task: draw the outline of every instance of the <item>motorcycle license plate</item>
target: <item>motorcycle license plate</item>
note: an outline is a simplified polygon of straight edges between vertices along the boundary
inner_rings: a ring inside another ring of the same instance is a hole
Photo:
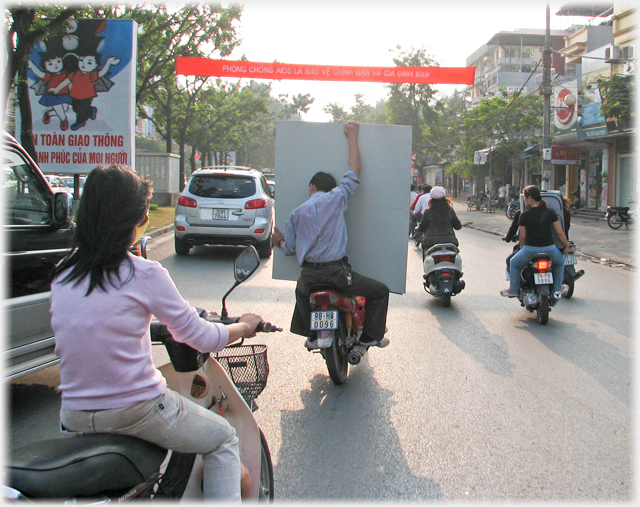
[[[330,310],[328,311],[311,311],[311,330],[338,329],[338,310]]]
[[[534,278],[535,284],[552,284],[553,282],[553,277],[552,273],[548,272],[549,273],[534,273]]]
[[[564,254],[565,264],[566,265],[576,265],[577,263],[577,259],[575,254],[573,253],[567,253],[569,254]]]

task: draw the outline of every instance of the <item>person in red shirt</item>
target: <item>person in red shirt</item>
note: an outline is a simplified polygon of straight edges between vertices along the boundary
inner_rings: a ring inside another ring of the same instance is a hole
[[[78,70],[69,73],[68,78],[58,85],[57,89],[61,89],[69,85],[72,108],[76,115],[76,121],[70,128],[74,131],[84,127],[88,119],[95,120],[98,112],[97,107],[92,106],[92,100],[97,96],[95,85],[98,80],[106,75],[112,65],[119,65],[120,59],[116,57],[109,57],[101,69],[97,70],[100,60],[100,55],[80,55],[78,61]]]

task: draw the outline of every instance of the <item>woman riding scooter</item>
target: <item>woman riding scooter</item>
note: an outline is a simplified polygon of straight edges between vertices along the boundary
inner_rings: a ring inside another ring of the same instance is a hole
[[[262,319],[256,314],[245,314],[235,323],[227,326],[206,321],[180,295],[168,273],[160,264],[128,253],[129,247],[140,238],[148,222],[148,210],[152,185],[127,168],[113,166],[106,168],[97,167],[87,177],[79,207],[73,250],[57,267],[51,289],[51,321],[55,336],[55,353],[60,357],[61,425],[67,433],[109,433],[133,436],[179,452],[202,454],[204,466],[204,498],[225,501],[241,501],[241,467],[238,442],[234,428],[222,417],[167,388],[167,382],[153,363],[151,353],[150,322],[153,315],[168,328],[176,341],[186,343],[202,352],[218,351],[242,337],[252,337]]]
[[[572,250],[557,216],[553,210],[548,209],[546,203],[541,196],[540,189],[534,185],[529,185],[523,190],[524,204],[527,209],[521,213],[519,224],[519,243],[520,249],[516,255],[511,258],[509,271],[510,277],[510,287],[500,292],[503,297],[517,297],[520,289],[520,271],[536,253],[545,253],[550,255],[553,266],[553,282],[554,298],[559,299],[561,295],[564,266],[564,256],[556,246],[553,239],[552,230],[554,230],[567,251]]]
[[[450,200],[446,196],[446,190],[440,186],[436,186],[431,189],[431,198],[429,202],[429,207],[425,212],[417,229],[418,233],[422,233],[423,237],[422,241],[423,255],[428,249],[437,244],[444,243],[451,243],[458,247],[458,241],[453,230],[460,230],[462,226],[454,210]]]

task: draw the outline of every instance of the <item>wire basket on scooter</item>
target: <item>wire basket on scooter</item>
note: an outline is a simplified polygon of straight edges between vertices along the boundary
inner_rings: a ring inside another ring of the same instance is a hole
[[[265,389],[269,370],[267,359],[267,345],[243,345],[235,347],[228,347],[214,354],[216,359],[226,372],[248,404],[258,396]]]

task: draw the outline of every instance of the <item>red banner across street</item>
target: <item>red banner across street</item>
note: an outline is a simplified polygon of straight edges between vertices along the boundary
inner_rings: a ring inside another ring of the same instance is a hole
[[[474,81],[475,67],[365,67],[272,63],[220,60],[189,57],[177,57],[176,64],[176,73],[182,75],[188,75],[243,78],[258,79],[332,81],[344,81],[398,83],[450,84],[472,85]]]

